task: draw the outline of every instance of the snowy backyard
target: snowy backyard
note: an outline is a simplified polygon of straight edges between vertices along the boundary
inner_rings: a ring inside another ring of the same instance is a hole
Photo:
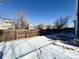
[[[5,43],[4,42],[0,43],[0,59],[79,59],[79,48],[77,47],[65,44],[58,40],[53,40],[44,36],[38,36],[36,37],[27,38],[25,39],[26,38],[19,40],[9,41]]]
[[[0,0],[0,59],[79,59],[79,0]]]

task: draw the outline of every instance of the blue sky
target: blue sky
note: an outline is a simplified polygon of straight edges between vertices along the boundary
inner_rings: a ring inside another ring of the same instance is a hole
[[[72,18],[72,20],[75,18],[73,18],[76,13],[74,12],[76,11],[75,8],[76,10],[75,6],[76,8],[75,4],[75,0],[6,0],[6,2],[2,5],[0,5],[0,13],[4,14],[4,16],[10,18],[14,20],[17,20],[17,14],[20,9],[22,9],[27,17],[29,22],[29,23],[38,24],[42,22],[46,24],[50,24],[55,22],[58,17],[67,16],[72,16],[71,20]]]

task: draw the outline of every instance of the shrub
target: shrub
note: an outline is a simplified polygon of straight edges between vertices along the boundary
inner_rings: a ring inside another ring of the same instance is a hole
[[[77,40],[76,43],[77,46],[79,46],[79,40]]]

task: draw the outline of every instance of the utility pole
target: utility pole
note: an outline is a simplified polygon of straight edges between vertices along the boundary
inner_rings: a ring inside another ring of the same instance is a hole
[[[76,3],[76,7],[77,11],[76,9],[77,14],[76,25],[76,34],[79,38],[79,0],[77,0]]]

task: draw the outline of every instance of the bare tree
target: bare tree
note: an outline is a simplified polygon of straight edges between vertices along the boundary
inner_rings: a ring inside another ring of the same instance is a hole
[[[57,29],[61,29],[67,27],[67,26],[70,16],[65,16],[67,17],[61,17],[58,19],[57,20],[55,23],[55,28]]]
[[[41,23],[38,25],[36,26],[40,29],[43,29],[45,25],[43,24],[45,23]]]
[[[23,11],[21,9],[18,14],[20,22],[19,20],[19,26],[17,27],[20,27],[22,29],[26,29],[27,28],[27,24],[28,24],[26,16],[25,16]]]
[[[15,29],[19,29],[20,27],[19,28],[19,23],[16,23],[15,25]]]
[[[47,29],[53,29],[53,25],[47,25]]]

